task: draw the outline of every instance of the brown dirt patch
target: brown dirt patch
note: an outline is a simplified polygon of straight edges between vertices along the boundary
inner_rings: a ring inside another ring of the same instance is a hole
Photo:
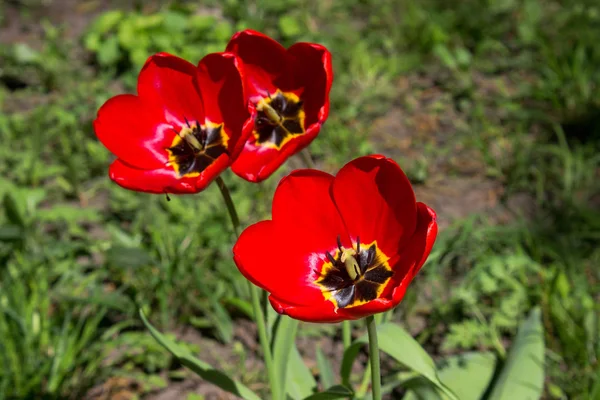
[[[466,115],[458,110],[451,93],[436,85],[433,79],[415,75],[400,79],[397,84],[399,94],[397,103],[387,114],[375,121],[369,136],[373,146],[376,151],[396,160],[411,177],[411,171],[420,170],[426,177],[423,183],[414,185],[417,199],[431,206],[438,213],[438,220],[442,229],[457,219],[461,219],[473,214],[482,214],[488,216],[496,223],[506,223],[514,217],[503,200],[504,186],[500,180],[491,178],[486,174],[487,166],[479,150],[465,144],[465,140],[457,140],[457,136],[468,137],[469,127]],[[478,77],[474,81],[478,91],[485,93],[498,89],[488,80]],[[530,199],[519,198],[506,204],[528,209],[531,203]]]

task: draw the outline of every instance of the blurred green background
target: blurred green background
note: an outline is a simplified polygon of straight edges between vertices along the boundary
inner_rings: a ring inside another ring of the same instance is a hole
[[[187,343],[191,350],[263,394],[267,391],[253,328],[248,319],[248,290],[231,259],[232,229],[216,186],[194,196],[155,196],[125,191],[108,181],[107,168],[113,156],[96,140],[91,123],[99,106],[112,95],[134,91],[137,74],[147,56],[163,50],[195,62],[208,52],[221,51],[234,32],[248,27],[262,31],[289,46],[298,40],[319,42],[332,50],[335,75],[330,118],[309,149],[319,168],[331,172],[358,156],[378,151],[397,160],[414,183],[418,198],[438,211],[441,230],[434,252],[393,316],[437,359],[468,350],[502,351],[510,346],[519,323],[533,306],[541,305],[546,345],[544,399],[600,399],[600,4],[595,0],[303,0],[145,1],[5,0],[0,3],[0,329],[0,399],[196,399],[227,398],[183,369],[146,333],[136,313],[141,306],[158,328]],[[273,190],[281,176],[304,164],[294,157],[263,185],[251,185],[228,172],[224,174],[245,225],[269,216]],[[338,326],[302,324],[298,344],[308,366],[315,364],[315,348],[323,348],[335,365],[342,352]],[[402,398],[400,388],[389,398]]]

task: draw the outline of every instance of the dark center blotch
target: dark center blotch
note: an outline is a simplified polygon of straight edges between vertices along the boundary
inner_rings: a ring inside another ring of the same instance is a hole
[[[255,134],[257,138],[257,144],[263,144],[269,142],[281,147],[281,145],[288,136],[303,134],[304,130],[302,117],[303,109],[302,110],[303,102],[288,99],[283,93],[279,92],[266,103],[275,111],[280,120],[274,120],[263,110],[258,111],[255,120]]]
[[[180,177],[193,173],[200,173],[210,166],[217,158],[223,154],[228,153],[226,140],[222,125],[207,127],[203,127],[197,122],[191,124],[186,120],[189,130],[185,135],[192,135],[196,140],[200,147],[195,147],[190,141],[183,138],[174,146],[170,147],[169,150],[178,168],[178,173]]]
[[[343,308],[353,304],[357,301],[366,302],[377,298],[378,290],[393,276],[393,272],[389,268],[386,263],[377,252],[377,246],[373,244],[367,248],[361,248],[360,244],[357,245],[353,256],[359,269],[353,271],[354,279],[349,274],[346,264],[340,260],[344,250],[342,246],[338,241],[338,246],[339,250],[335,257],[330,253],[325,253],[331,267],[326,269],[320,279],[316,282],[328,290],[333,292],[332,296],[334,297],[339,308]]]

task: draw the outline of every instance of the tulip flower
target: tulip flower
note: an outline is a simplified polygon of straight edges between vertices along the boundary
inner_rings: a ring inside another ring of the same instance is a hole
[[[276,311],[296,319],[314,322],[335,322],[362,318],[391,309],[401,301],[409,285],[429,255],[437,234],[436,213],[425,204],[417,202],[409,180],[400,168],[393,160],[377,155],[357,158],[344,166],[336,176],[314,170],[296,170],[282,180],[275,192],[272,207],[272,219],[259,222],[249,227],[242,233],[233,250],[235,263],[244,276],[256,285],[270,293],[269,300]]]
[[[160,53],[149,57],[138,76],[137,95],[123,94],[109,99],[99,110],[93,127],[99,139],[117,158],[109,168],[110,178],[122,187],[137,191],[156,193],[195,193],[201,191],[215,178],[232,163],[240,153],[248,136],[252,130],[252,123],[248,120],[241,64],[236,56],[230,53],[217,53],[206,56],[196,66],[182,59],[166,53]]]
[[[232,166],[232,170],[241,177],[252,182],[259,182],[267,178],[283,164],[287,158],[297,153],[310,144],[318,134],[329,113],[329,94],[333,78],[330,52],[323,46],[312,43],[297,43],[286,49],[276,41],[260,33],[250,30],[245,30],[234,35],[227,47],[227,51],[234,53],[243,61],[246,73],[248,105],[254,124],[254,129],[239,157]]]

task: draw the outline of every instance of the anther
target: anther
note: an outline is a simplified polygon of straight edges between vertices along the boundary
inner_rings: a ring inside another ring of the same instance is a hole
[[[326,255],[328,259],[331,263],[335,265],[336,261],[334,257],[328,252],[326,252]]]
[[[376,247],[374,243],[369,249],[368,252],[366,265],[369,266],[371,265],[374,259],[376,251]]]
[[[359,255],[360,251],[360,238],[361,237],[357,236],[357,249],[356,251]]]
[[[184,118],[185,122],[189,129],[190,128],[191,130],[191,126],[187,118],[184,116]]]
[[[341,251],[339,252],[343,252],[343,247],[341,241],[340,235],[338,235],[337,237],[337,241],[338,249]]]

